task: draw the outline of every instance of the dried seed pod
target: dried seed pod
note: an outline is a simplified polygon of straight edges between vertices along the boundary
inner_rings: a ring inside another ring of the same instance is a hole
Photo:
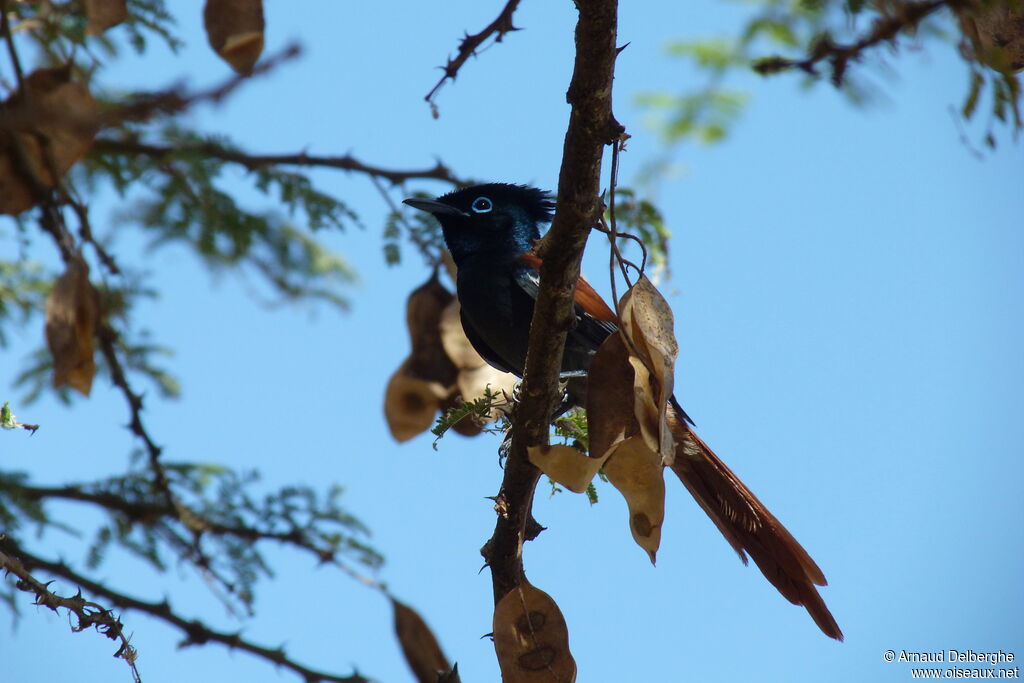
[[[88,265],[79,253],[68,262],[66,271],[57,281],[46,302],[46,315],[45,336],[52,355],[54,368],[53,387],[70,386],[86,396],[90,394],[95,371],[94,355],[96,334],[100,318],[100,306],[99,295],[89,280]]]
[[[452,300],[446,307],[442,313],[440,321],[440,329],[441,341],[446,353],[458,369],[476,369],[486,364],[482,357],[476,352],[466,335],[462,325],[460,313],[461,309],[458,300]]]
[[[674,457],[674,442],[667,423],[667,410],[674,384],[674,363],[678,353],[678,346],[674,334],[674,321],[671,308],[647,277],[641,277],[621,298],[619,307],[623,324],[622,332],[629,340],[630,361],[635,370],[636,413],[642,433],[650,448],[660,453],[667,463]]]
[[[493,622],[493,640],[504,683],[547,683],[551,681],[574,682],[576,677],[576,665],[569,649],[568,634],[565,619],[557,605],[549,595],[524,580],[502,598],[495,607]]]
[[[1007,69],[1012,72],[1018,73],[1024,70],[1024,4],[1008,2],[974,2],[955,7],[963,31],[973,44],[975,54],[979,61],[997,70]]]
[[[99,35],[108,29],[125,21],[128,17],[127,4],[126,0],[86,0],[85,5],[88,22],[86,31],[87,35]]]
[[[447,306],[454,300],[454,295],[441,284],[435,274],[425,283],[412,292],[407,300],[406,313],[407,324],[412,348],[409,358],[409,371],[413,376],[430,381],[438,382],[448,388],[456,383],[457,369],[447,354],[442,343],[441,324],[442,315]]]
[[[265,25],[262,0],[207,0],[204,9],[204,24],[210,46],[239,74],[249,74],[262,52],[264,45],[264,31]]]
[[[389,381],[385,392],[384,409],[386,419],[392,435],[398,442],[404,442],[429,429],[433,423],[442,399],[448,396],[450,390],[436,382],[430,382],[409,374],[407,359],[392,376]]]
[[[660,545],[661,527],[664,520],[665,487],[663,474],[664,464],[659,454],[650,449],[643,438],[635,436],[620,443],[604,464],[604,471],[610,482],[624,497],[628,505],[630,530],[636,543],[647,552],[653,565],[656,560],[656,553]]]
[[[405,658],[419,683],[437,683],[439,674],[452,670],[434,634],[424,620],[416,611],[392,598],[391,600],[394,613],[394,628]]]
[[[0,213],[16,215],[36,204],[35,187],[52,188],[74,163],[88,151],[98,130],[98,106],[85,86],[70,81],[70,67],[35,70],[26,78],[24,87],[5,101],[5,125],[0,131]]]

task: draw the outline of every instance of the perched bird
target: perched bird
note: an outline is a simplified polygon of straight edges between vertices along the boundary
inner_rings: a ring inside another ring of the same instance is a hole
[[[473,347],[492,367],[523,376],[531,324],[539,286],[540,259],[532,250],[540,235],[540,226],[551,222],[556,205],[548,193],[536,188],[511,184],[491,183],[464,188],[430,200],[408,198],[403,203],[432,214],[440,223],[446,244],[458,269],[456,285],[464,330]],[[672,469],[746,564],[748,552],[765,576],[790,602],[804,606],[825,635],[842,640],[842,632],[814,586],[827,584],[821,571],[800,544],[692,430],[691,423],[673,396],[670,426],[678,446]],[[568,333],[561,369],[569,379],[564,408],[585,404],[585,375],[597,347],[617,329],[614,313],[587,282],[580,277],[575,294],[576,327]]]

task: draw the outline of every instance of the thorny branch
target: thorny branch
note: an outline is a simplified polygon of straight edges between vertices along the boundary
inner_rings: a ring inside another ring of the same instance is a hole
[[[211,88],[193,93],[187,93],[179,86],[136,97],[129,101],[109,109],[100,122],[104,127],[118,124],[127,121],[145,121],[156,115],[175,115],[202,103],[221,104],[243,84],[249,82],[253,77],[267,74],[282,64],[301,55],[301,47],[297,44],[291,44],[279,52],[260,61],[248,75],[236,74]]]
[[[89,154],[96,156],[145,156],[162,163],[161,170],[176,175],[172,161],[191,157],[220,160],[238,165],[250,171],[276,166],[295,166],[333,169],[364,174],[369,177],[385,202],[406,228],[407,237],[419,250],[429,264],[440,265],[442,256],[436,247],[430,244],[405,221],[383,183],[401,185],[410,180],[433,180],[450,184],[455,187],[463,187],[473,184],[471,180],[458,177],[449,167],[439,160],[431,167],[416,169],[391,169],[364,163],[352,155],[334,156],[313,155],[305,152],[288,154],[253,154],[213,141],[207,141],[170,145],[151,144],[132,136],[122,138],[102,137],[95,140]],[[181,185],[187,192],[191,182],[182,176]],[[202,201],[194,197],[197,204]]]
[[[849,62],[859,60],[868,49],[885,42],[893,42],[900,33],[914,28],[927,17],[940,9],[961,4],[964,0],[925,0],[918,2],[904,2],[893,5],[887,14],[875,19],[869,32],[854,43],[843,45],[834,43],[827,34],[816,41],[812,46],[809,54],[805,59],[794,60],[777,56],[758,60],[752,67],[762,76],[796,68],[812,76],[818,76],[817,65],[823,61],[828,61],[831,71],[830,81],[837,87],[842,86]]]
[[[249,170],[253,170],[274,165],[285,165],[329,168],[366,174],[372,178],[383,179],[395,185],[414,179],[437,180],[461,187],[470,184],[467,180],[458,178],[446,165],[439,161],[432,167],[406,170],[388,169],[363,163],[350,154],[339,156],[322,156],[303,153],[294,154],[260,155],[249,154],[212,142],[167,146],[148,144],[130,138],[118,139],[103,137],[95,140],[91,153],[97,155],[140,155],[163,159],[191,156],[210,157],[238,164]]]
[[[70,206],[77,216],[79,223],[79,235],[82,241],[91,245],[98,258],[111,275],[120,275],[121,271],[112,255],[94,238],[88,214],[88,207],[84,202],[76,198],[61,185],[61,189],[64,203]]]
[[[126,375],[117,331],[105,321],[95,329],[98,345],[107,362],[113,382],[127,400],[130,416],[129,428],[143,445],[152,477],[152,497],[140,502],[101,492],[92,492],[76,487],[52,488],[19,487],[21,493],[37,499],[61,498],[94,504],[142,523],[156,515],[166,521],[180,522],[192,536],[172,530],[171,542],[184,557],[232,592],[230,583],[216,574],[200,543],[203,535],[230,536],[253,542],[269,540],[309,551],[322,563],[331,563],[365,584],[387,593],[381,585],[343,564],[329,544],[318,543],[301,529],[278,532],[245,525],[215,522],[193,512],[176,497],[161,459],[162,449],[150,435],[142,419],[143,395],[134,391]],[[180,629],[185,635],[182,646],[219,643],[292,670],[309,683],[332,681],[343,683],[364,683],[368,680],[357,674],[342,676],[312,669],[288,657],[284,650],[264,647],[242,638],[240,634],[215,631],[198,620],[189,620],[174,612],[167,602],[148,602],[121,593],[74,571],[67,565],[37,557],[19,546],[14,540],[0,535],[0,569],[16,577],[15,588],[35,594],[37,603],[54,610],[65,609],[76,616],[75,632],[91,627],[122,643],[116,655],[128,661],[136,682],[140,678],[135,666],[136,653],[129,643],[119,619],[110,610],[80,597],[82,589],[121,608],[142,611]],[[51,235],[64,262],[74,258],[83,243],[91,244],[107,271],[115,275],[121,272],[112,256],[94,240],[86,205],[71,194],[51,167],[54,187],[42,182],[27,159],[17,135],[10,150],[15,172],[27,182],[40,212],[40,229]],[[406,171],[375,168],[350,157],[319,157],[305,154],[252,156],[214,145],[175,149],[146,145],[133,139],[99,139],[93,153],[171,155],[178,153],[217,156],[251,169],[272,164],[331,167],[362,173],[397,184],[412,178],[434,179],[457,185],[464,184],[439,161],[433,168]],[[248,77],[235,76],[208,90],[191,93],[179,86],[139,96],[105,109],[98,124],[103,128],[180,113],[199,103],[220,103],[252,76],[265,73],[299,54],[298,46],[292,46],[260,63]],[[0,0],[0,31],[15,70],[19,91],[24,91],[24,79],[9,23],[6,0]],[[79,595],[66,598],[51,592],[29,572],[39,570],[70,581],[79,588]],[[33,123],[14,119],[4,113],[3,128],[22,128],[38,136],[45,155],[49,140],[35,132]],[[68,227],[65,212],[69,206],[79,221],[78,240]]]
[[[114,656],[125,660],[130,668],[135,683],[141,683],[140,675],[136,666],[137,651],[131,645],[120,620],[114,613],[98,604],[81,598],[81,593],[71,597],[60,596],[50,591],[48,585],[37,580],[24,565],[18,556],[25,557],[25,553],[13,543],[11,539],[0,536],[0,569],[17,577],[15,587],[22,591],[33,593],[36,597],[35,604],[46,607],[55,612],[62,608],[75,616],[77,623],[71,626],[73,631],[78,632],[94,626],[99,633],[113,640],[120,641],[120,646]]]
[[[455,80],[459,70],[470,57],[475,55],[480,46],[492,36],[496,34],[495,42],[500,42],[507,33],[518,30],[513,24],[513,15],[518,5],[521,0],[508,0],[498,17],[482,30],[474,35],[466,34],[460,42],[458,52],[454,59],[450,58],[442,68],[444,75],[423,99],[430,105],[433,116],[437,118],[439,114],[434,98],[442,86],[449,80]]]
[[[292,671],[309,683],[329,682],[334,683],[371,683],[369,679],[355,673],[348,676],[342,676],[312,669],[288,657],[283,647],[274,649],[261,646],[243,638],[240,634],[215,631],[198,620],[185,618],[174,611],[166,600],[158,603],[141,600],[113,590],[103,584],[88,579],[61,562],[53,562],[38,557],[14,545],[9,539],[10,554],[19,556],[29,570],[39,569],[53,576],[65,579],[94,595],[100,597],[125,610],[134,610],[145,613],[177,628],[186,636],[179,647],[218,643],[232,649],[238,649]]]
[[[153,526],[161,520],[178,520],[179,509],[162,501],[150,499],[133,500],[114,492],[88,489],[80,486],[42,487],[19,484],[17,490],[19,495],[34,501],[43,501],[48,499],[72,501],[90,504],[111,512],[120,513],[133,522],[147,526]],[[321,546],[299,527],[283,531],[274,531],[240,523],[228,524],[216,521],[189,509],[189,516],[204,533],[216,536],[228,536],[250,542],[271,541],[309,553],[321,564],[331,564],[367,586],[384,591],[380,584],[343,563],[337,556],[337,551],[325,545]]]
[[[235,75],[207,89],[189,93],[181,83],[162,90],[133,95],[115,103],[109,103],[99,115],[83,118],[73,112],[52,112],[47,114],[65,125],[99,129],[116,127],[127,122],[146,122],[158,116],[174,116],[203,103],[221,104],[241,86],[256,76],[265,75],[284,63],[299,56],[302,52],[298,45],[294,44],[259,62],[249,76]],[[5,127],[13,129],[33,129],[38,121],[30,117],[10,115],[3,122]],[[13,40],[4,22],[4,35],[10,54],[17,54]],[[19,91],[24,91],[24,79],[18,78]],[[71,69],[70,63],[63,68]]]
[[[120,390],[128,405],[131,417],[128,427],[145,447],[149,466],[153,474],[153,489],[155,494],[164,500],[165,507],[172,512],[174,517],[191,532],[191,540],[177,539],[179,548],[192,563],[201,570],[205,578],[212,579],[228,594],[234,594],[236,590],[231,581],[221,576],[215,571],[213,561],[202,548],[202,534],[205,528],[202,520],[183,504],[173,492],[161,459],[162,449],[149,434],[142,420],[143,399],[141,394],[136,393],[128,382],[117,352],[117,332],[107,324],[101,324],[97,334],[100,348],[107,362],[114,385]]]
[[[142,395],[134,391],[128,381],[118,353],[118,334],[107,322],[97,325],[96,335],[100,349],[107,362],[113,382],[125,397],[131,417],[129,428],[144,445],[153,477],[153,488],[176,513],[176,518],[193,533],[191,541],[180,539],[179,549],[208,577],[229,593],[233,593],[231,582],[219,576],[201,546],[201,527],[193,514],[179,502],[171,489],[166,472],[160,460],[161,449],[149,434],[142,420]],[[12,147],[16,171],[29,183],[34,200],[40,207],[40,227],[53,238],[63,260],[68,263],[78,251],[78,244],[67,226],[61,205],[70,205],[81,223],[80,230],[82,241],[93,243],[101,260],[113,274],[120,271],[112,257],[94,242],[85,206],[73,199],[52,167],[50,174],[56,181],[52,189],[45,186],[25,157],[18,136],[12,136],[15,143]],[[201,101],[219,102],[241,83],[240,77],[234,77],[211,89],[189,96],[171,90],[138,100],[107,115],[110,120],[120,122],[127,118],[146,117],[157,111],[177,111]],[[299,53],[293,46],[277,56],[264,61],[256,71],[262,73]],[[17,50],[9,31],[6,12],[2,12],[2,32],[13,62],[17,62]],[[40,142],[43,149],[48,150],[48,141],[41,137]],[[24,82],[19,82],[19,88],[24,90]]]
[[[616,53],[617,0],[595,0],[576,3],[579,15],[576,31],[576,59],[567,98],[571,108],[558,184],[558,208],[552,226],[539,248],[542,259],[540,288],[533,317],[521,399],[513,419],[512,445],[495,505],[498,515],[494,534],[481,551],[491,569],[495,603],[525,580],[522,558],[523,543],[536,535],[538,528],[531,515],[534,491],[541,473],[527,459],[526,447],[546,442],[548,425],[558,399],[558,378],[566,335],[574,322],[573,301],[583,250],[591,228],[599,223],[601,208],[598,199],[603,146],[614,143],[625,132],[612,113],[612,85]]]

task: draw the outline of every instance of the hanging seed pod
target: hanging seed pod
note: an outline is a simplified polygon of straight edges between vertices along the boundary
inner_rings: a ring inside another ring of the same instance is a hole
[[[0,131],[0,213],[14,215],[25,211],[36,203],[34,187],[52,188],[76,161],[88,151],[98,130],[98,106],[85,86],[70,81],[70,67],[37,69],[26,78],[24,88],[13,95],[4,103],[5,125]]]
[[[390,379],[386,390],[384,408],[386,418],[393,437],[400,442],[408,440],[430,428],[444,400],[447,406],[451,401],[458,371],[445,352],[441,341],[440,322],[442,314],[454,297],[439,281],[436,272],[430,279],[411,293],[406,302],[406,321],[412,349],[409,355]]]
[[[45,336],[52,355],[54,368],[53,383],[54,387],[70,386],[86,396],[90,394],[95,370],[94,355],[96,334],[100,318],[100,306],[99,295],[89,280],[88,265],[80,255],[76,254],[68,263],[66,271],[56,282],[46,302],[45,308],[46,314]]]
[[[1024,69],[1024,2],[982,2],[974,1],[962,6],[957,5],[956,10],[964,34],[971,42],[978,60],[997,70],[1008,70],[1017,74]]]
[[[531,585],[525,579],[498,602],[495,608],[493,620],[493,640],[504,683],[546,683],[552,681],[571,683],[576,680],[576,665],[569,649],[567,624],[558,606],[548,594]]]
[[[452,667],[448,662],[434,634],[418,612],[404,604],[392,598],[395,631],[407,663],[419,683],[436,683],[440,673],[450,671]]]
[[[125,21],[128,17],[127,4],[126,0],[86,0],[85,4],[87,20],[86,35],[99,35],[108,29]]]
[[[440,326],[442,315],[446,307],[454,300],[454,296],[439,281],[435,273],[428,281],[411,293],[407,301],[406,316],[412,349],[409,358],[409,373],[424,380],[438,382],[446,387],[452,386],[456,381],[457,369],[446,353],[442,342]]]
[[[384,413],[392,435],[398,442],[404,442],[425,431],[431,427],[440,406],[440,401],[448,396],[450,390],[436,382],[427,381],[410,374],[407,359],[391,377],[386,388],[384,404]]]
[[[239,74],[249,74],[262,52],[264,45],[264,31],[265,25],[262,0],[207,0],[204,9],[204,24],[210,46]]]

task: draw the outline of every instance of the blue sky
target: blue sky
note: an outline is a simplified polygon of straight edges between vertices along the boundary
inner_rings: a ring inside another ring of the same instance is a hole
[[[676,390],[702,435],[812,554],[831,582],[822,594],[848,637],[841,645],[822,636],[803,610],[787,604],[753,567],[744,566],[673,477],[657,569],[630,539],[624,502],[606,485],[596,507],[571,494],[538,497],[535,516],[549,529],[525,550],[529,579],[556,599],[566,617],[581,681],[910,681],[909,665],[882,661],[885,649],[1009,651],[1024,657],[1022,452],[1024,156],[1005,134],[998,149],[979,159],[965,143],[949,109],[960,105],[968,77],[952,46],[925,42],[865,71],[886,93],[871,108],[855,110],[825,85],[806,93],[793,78],[737,80],[753,98],[729,140],[712,148],[686,146],[671,153],[677,171],[658,185],[657,198],[672,231],[672,278],[661,285],[675,312],[680,345]],[[380,229],[386,208],[368,180],[337,173],[318,173],[317,180],[357,209],[366,227],[328,238],[361,272],[351,311],[261,307],[256,277],[211,276],[181,248],[147,251],[138,237],[112,226],[121,256],[151,271],[161,297],[139,309],[139,322],[177,352],[170,365],[184,383],[182,401],[148,403],[147,424],[169,459],[211,461],[260,470],[267,485],[342,483],[347,507],[374,529],[373,544],[388,557],[379,579],[425,616],[467,681],[498,680],[490,641],[491,583],[477,552],[494,527],[488,496],[498,488],[497,438],[447,438],[435,452],[426,436],[400,446],[389,438],[381,411],[384,384],[408,351],[403,300],[429,273],[412,255],[397,269],[382,263]],[[555,187],[565,126],[575,12],[570,3],[523,3],[515,22],[524,29],[470,62],[440,96],[438,121],[422,101],[463,30],[483,27],[499,7],[469,2],[354,5],[324,1],[268,7],[268,51],[298,38],[306,49],[303,58],[242,89],[230,103],[190,113],[191,124],[226,133],[256,151],[352,152],[367,162],[404,167],[428,165],[438,156],[464,176]],[[411,680],[391,632],[389,608],[380,596],[302,557],[270,551],[277,579],[258,588],[257,617],[240,625],[249,639],[287,650],[309,666],[345,673],[353,667],[382,682]],[[713,34],[733,26],[743,7],[665,3],[623,6],[614,111],[633,136],[620,173],[626,183],[666,151],[634,101],[640,91],[689,87],[694,75],[663,55],[669,39]],[[34,437],[2,434],[3,468],[29,470],[43,484],[118,473],[132,447],[122,400],[100,381],[90,399],[69,410],[47,399],[18,411],[22,419],[44,425]],[[0,640],[5,682],[130,680],[110,643],[93,633],[71,634],[64,619],[24,604],[22,620]],[[144,681],[298,681],[245,655],[211,647],[176,651],[177,633],[138,614],[127,614]],[[175,608],[226,630],[238,628],[195,576],[182,567],[158,577],[116,552],[97,574],[148,600],[170,595]],[[187,75],[195,86],[217,82],[228,73],[200,36],[200,3],[182,3],[180,21],[190,46],[180,55],[129,59],[109,76],[151,88]],[[41,324],[15,336],[0,363],[5,387],[41,339]],[[583,269],[606,296],[606,251],[596,238]],[[44,542],[51,555],[81,561],[81,542],[51,533]],[[93,223],[124,207],[100,195]],[[67,505],[67,514],[88,529],[90,514]]]

